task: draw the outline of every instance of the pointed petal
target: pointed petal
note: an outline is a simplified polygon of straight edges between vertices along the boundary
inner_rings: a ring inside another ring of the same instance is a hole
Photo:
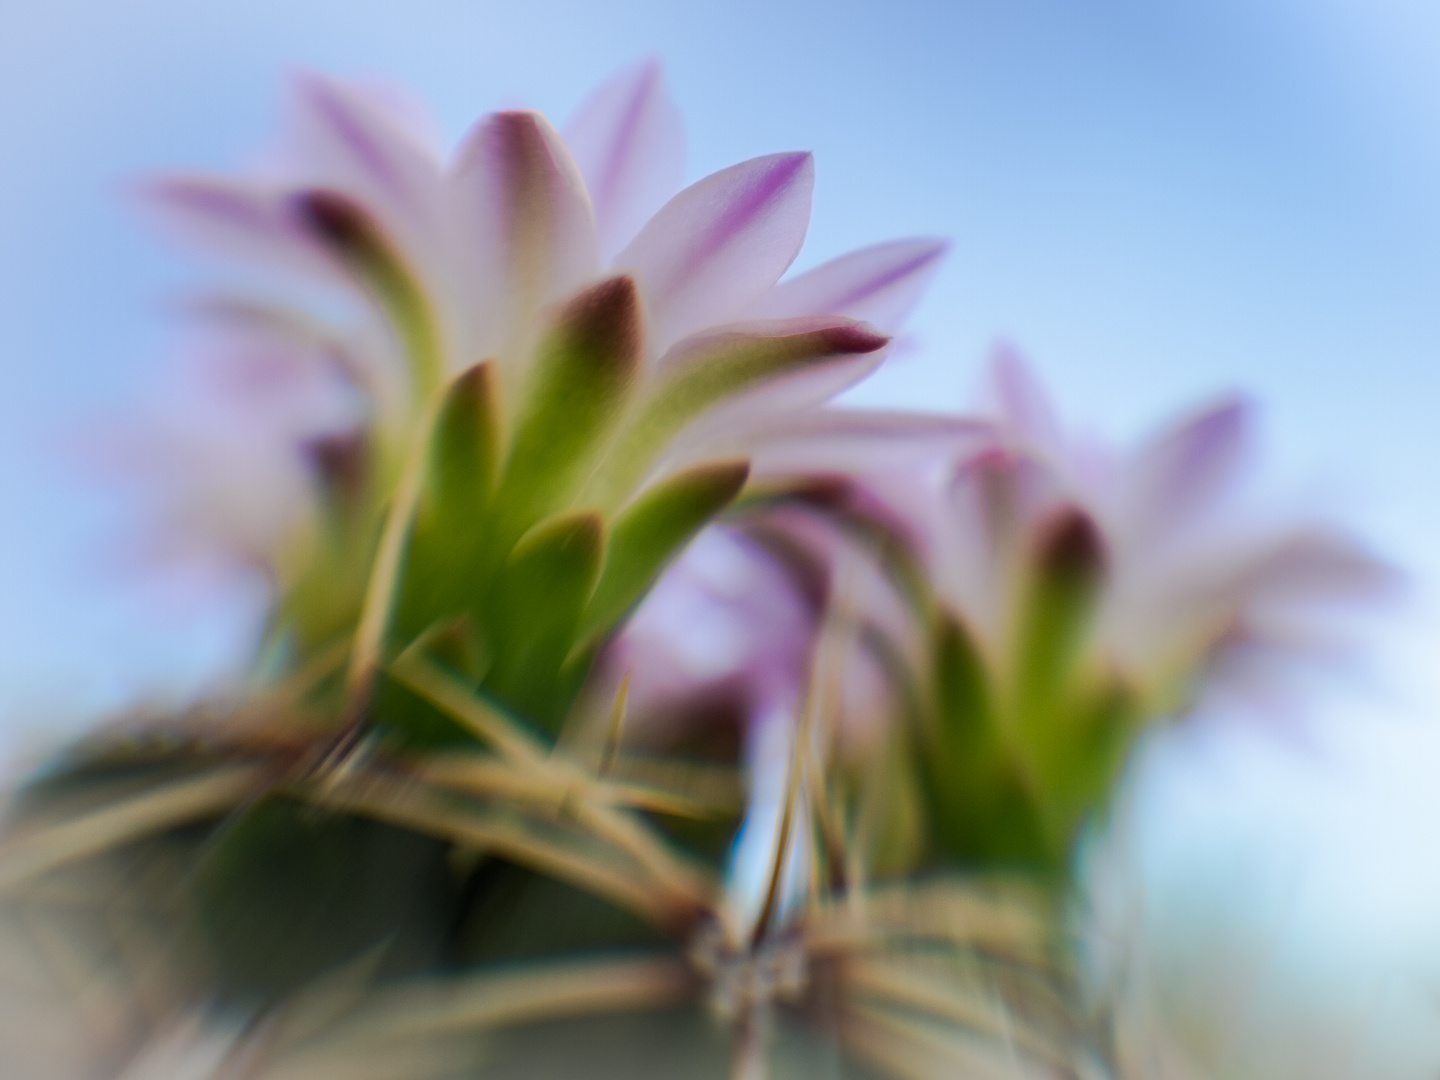
[[[1066,696],[1075,695],[1076,662],[1087,645],[1108,570],[1109,559],[1105,539],[1092,518],[1077,506],[1063,507],[1040,527],[1018,615],[1012,691],[1016,702],[1017,732],[1043,783],[1050,780],[1051,790],[1066,768],[1064,754],[1056,755],[1065,732],[1056,729],[1067,715]],[[1062,748],[1073,758],[1073,746],[1066,741]]]
[[[745,388],[711,408],[684,429],[663,457],[665,468],[720,456],[748,453],[758,433],[788,424],[791,418],[806,413],[832,399],[872,374],[886,356],[883,344],[872,352],[838,352],[780,373],[767,380]],[[882,343],[889,340],[876,335]]]
[[[757,158],[714,173],[679,193],[657,213],[615,261],[617,267],[638,271],[647,294],[654,348],[659,352],[688,332],[733,318],[776,282],[800,250],[808,224],[813,186],[813,161],[809,153],[786,153]]]
[[[369,109],[385,118],[394,129],[404,132],[408,140],[428,156],[437,166],[448,157],[449,139],[423,99],[415,94],[411,87],[384,77],[362,75],[348,79],[345,85],[350,93],[360,98]]]
[[[404,122],[394,104],[380,100],[376,92],[309,73],[296,80],[288,136],[273,169],[290,190],[333,190],[353,201],[393,240],[395,252],[415,275],[416,283],[435,308],[437,344],[449,345],[453,334],[442,298],[451,277],[447,230],[443,218],[443,180],[439,161],[424,134]],[[461,362],[479,358],[461,356]]]
[[[444,618],[460,617],[483,597],[486,567],[481,556],[492,522],[489,504],[493,489],[499,452],[498,407],[492,360],[474,365],[448,385],[430,437],[425,488],[404,561],[403,581],[392,631],[396,641],[410,640]]]
[[[497,407],[491,361],[474,365],[451,383],[435,423],[428,477],[428,509],[442,517],[449,515],[459,526],[488,500],[495,478],[498,455]]]
[[[992,357],[989,375],[989,394],[1002,422],[1008,426],[1015,437],[1037,449],[1057,453],[1063,450],[1062,428],[1053,406],[1038,378],[1018,352],[1008,345],[1000,345]]]
[[[499,355],[513,367],[533,343],[539,309],[568,296],[594,274],[598,266],[594,217],[580,172],[551,124],[537,112],[512,111],[493,114],[484,119],[463,142],[449,178],[449,197],[469,284],[464,303],[475,311],[473,348],[482,355]]]
[[[929,499],[921,511],[935,535],[931,549],[941,590],[985,636],[999,635],[1009,623],[1013,600],[1011,586],[1025,553],[1031,524],[1056,506],[1066,494],[1059,478],[1034,455],[1005,446],[1003,436],[995,444],[959,458],[946,477],[941,500]]]
[[[215,177],[175,175],[156,178],[144,184],[137,192],[143,206],[184,238],[217,255],[269,263],[305,272],[335,275],[336,267],[316,246],[296,220],[285,196],[258,184]]]
[[[335,191],[315,189],[299,194],[293,201],[293,214],[314,242],[348,271],[358,286],[369,294],[389,322],[405,352],[421,398],[442,382],[446,363],[440,319],[432,291],[425,288],[423,278],[380,223],[364,206]]]
[[[1252,436],[1253,414],[1248,402],[1231,397],[1214,404],[1147,441],[1133,456],[1132,477],[1125,493],[1125,510],[1130,515],[1129,526],[1149,540],[1183,527],[1235,480],[1246,459]]]
[[[885,333],[893,333],[915,305],[948,247],[947,242],[926,237],[883,243],[849,253],[778,285],[759,300],[752,312],[756,318],[776,318],[815,314],[838,314],[867,321]]]
[[[1377,600],[1403,583],[1404,575],[1398,568],[1377,557],[1350,537],[1319,525],[1297,527],[1289,536],[1278,538],[1269,553],[1255,558],[1237,578],[1243,596],[1254,610],[1269,606],[1292,610],[1302,621],[1315,614],[1315,607],[1340,601]]]
[[[863,477],[891,468],[920,469],[927,463],[978,451],[993,440],[992,426],[982,421],[953,415],[830,407],[770,418],[756,425],[751,440],[756,473],[847,471]]]
[[[657,378],[621,426],[615,446],[593,483],[600,505],[613,506],[625,500],[678,433],[719,406],[743,400],[744,411],[770,407],[771,398],[780,401],[785,408],[813,402],[812,391],[822,397],[863,374],[889,339],[860,323],[840,317],[812,317],[801,319],[733,325],[689,337],[666,356]],[[705,429],[710,430],[709,416],[705,416]],[[722,432],[728,423],[717,423]]]
[[[869,365],[890,339],[855,320],[832,316],[814,316],[770,322],[736,324],[693,336],[675,347],[661,363],[661,378],[651,397],[654,419],[679,424],[736,395],[760,386],[784,399],[785,408],[799,408],[819,401],[848,385],[853,376],[826,376],[819,398],[793,388],[786,378],[811,371],[834,371],[830,361],[838,358],[869,357]]]
[[[305,185],[334,187],[360,200],[408,245],[434,241],[442,180],[439,165],[422,138],[399,124],[393,108],[376,103],[364,90],[309,73],[297,80],[291,138],[287,143],[292,161],[281,163]]]
[[[608,261],[634,237],[641,227],[682,185],[684,165],[684,137],[680,114],[665,87],[661,63],[653,58],[625,70],[599,86],[576,111],[565,129],[565,141],[583,174],[594,206],[602,260]]]

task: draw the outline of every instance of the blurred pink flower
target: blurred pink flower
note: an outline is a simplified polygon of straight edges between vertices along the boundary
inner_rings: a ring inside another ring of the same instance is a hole
[[[891,331],[914,304],[945,248],[935,239],[908,239],[865,248],[782,282],[807,232],[814,177],[809,153],[774,153],[731,166],[680,190],[684,158],[679,121],[656,64],[646,62],[608,81],[580,107],[564,138],[537,112],[507,111],[482,118],[447,162],[403,104],[372,89],[311,76],[297,82],[288,137],[251,178],[173,177],[149,186],[149,201],[171,223],[216,253],[299,279],[307,309],[348,328],[324,335],[346,343],[331,354],[357,390],[367,428],[393,447],[406,441],[418,413],[449,375],[494,358],[502,424],[512,424],[532,385],[532,356],[557,309],[587,287],[617,272],[634,279],[645,318],[645,349],[635,399],[678,402],[662,419],[657,455],[630,464],[619,449],[591,465],[579,501],[613,512],[649,479],[693,461],[749,452],[742,433],[812,409],[875,369]],[[749,552],[754,537],[719,528],[704,536],[623,645],[650,654],[638,697],[664,697],[669,688],[721,690],[729,682],[748,698],[743,708],[783,719],[791,713],[817,610],[789,589],[786,575]],[[219,539],[264,549],[297,514],[297,470],[282,467],[297,446],[296,399],[274,402],[274,413],[255,416],[251,434],[266,446],[239,455],[219,427],[213,452],[225,460],[199,498],[183,500]],[[292,324],[289,317],[264,314],[265,331]],[[251,497],[268,489],[278,497],[266,506]],[[197,474],[209,468],[204,450],[194,455]]]
[[[1093,649],[1158,713],[1191,704],[1198,684],[1223,665],[1236,676],[1240,659],[1252,675],[1325,648],[1339,616],[1358,601],[1376,598],[1394,575],[1351,537],[1298,509],[1255,491],[1254,414],[1251,405],[1233,396],[1219,399],[1162,428],[1127,451],[1067,431],[1029,368],[1012,351],[1000,350],[991,367],[987,397],[998,440],[994,450],[957,464],[940,522],[957,532],[938,532],[931,567],[957,608],[993,639],[1005,632],[1003,613],[1018,573],[1013,560],[1033,550],[1042,531],[1070,506],[1093,522],[1103,546],[1104,582],[1093,624]]]
[[[1041,549],[1067,521],[1086,522],[1103,562],[1102,585],[1084,649],[1086,662],[1123,681],[1151,718],[1190,706],[1210,676],[1224,669],[1228,688],[1251,688],[1290,659],[1324,650],[1339,610],[1382,589],[1390,572],[1337,530],[1246,498],[1254,420],[1247,404],[1225,398],[1161,430],[1127,452],[1064,429],[1038,382],[1017,355],[1002,350],[990,369],[983,408],[966,418],[826,408],[737,436],[753,444],[755,482],[788,494],[735,514],[723,540],[703,537],[662,580],[615,644],[608,661],[612,672],[628,671],[637,712],[676,716],[687,699],[724,694],[754,718],[797,708],[815,637],[830,605],[839,605],[839,621],[860,628],[846,676],[855,684],[837,705],[840,734],[861,754],[896,708],[895,678],[926,678],[925,605],[912,594],[917,587],[960,618],[998,670],[1010,668],[1021,607]],[[715,651],[704,644],[701,613],[722,612],[730,648]],[[703,655],[711,666],[701,673],[690,654]]]
[[[837,526],[837,515],[882,533],[897,547],[916,551],[924,540],[912,527],[922,520],[930,478],[963,446],[990,445],[989,425],[960,418],[827,407],[786,417],[781,431],[734,425],[731,437],[752,444],[757,490],[778,485],[785,495],[732,513],[731,522],[706,529],[660,580],[610,648],[602,667],[608,686],[629,673],[631,707],[640,726],[668,723],[706,699],[754,721],[795,715],[806,686],[815,638],[827,619],[855,642],[884,640],[908,657],[920,648],[915,612],[863,537]],[[861,645],[845,667],[832,721],[846,753],[869,749],[893,707],[887,658]],[[710,642],[715,633],[723,635],[723,648]]]
[[[337,358],[344,346],[296,323],[273,324],[252,310],[210,309],[131,416],[102,424],[86,438],[80,452],[94,470],[125,487],[144,524],[128,549],[138,562],[171,573],[185,566],[209,565],[223,577],[236,572],[269,573],[273,561],[306,530],[315,495],[313,462],[330,440],[342,439],[356,426],[362,407]]]
[[[757,394],[745,395],[744,408],[760,413],[822,401],[875,368],[883,339],[855,319],[886,333],[914,302],[944,247],[931,239],[897,241],[856,252],[777,285],[802,245],[809,217],[814,167],[809,153],[771,154],[721,170],[678,192],[684,161],[679,119],[656,63],[634,66],[603,85],[577,111],[564,139],[539,112],[513,111],[489,114],[465,137],[448,163],[392,95],[311,75],[297,82],[288,137],[251,178],[173,177],[150,185],[149,200],[171,222],[215,252],[292,273],[354,300],[379,334],[410,339],[356,354],[354,368],[382,426],[408,414],[436,381],[483,358],[497,357],[504,394],[511,399],[524,386],[531,349],[555,306],[608,272],[628,272],[639,284],[647,325],[647,377],[651,382],[750,341],[813,334],[831,350]],[[405,370],[405,350],[419,370],[419,387]]]

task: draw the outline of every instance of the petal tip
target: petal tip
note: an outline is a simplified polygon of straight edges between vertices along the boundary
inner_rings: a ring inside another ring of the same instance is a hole
[[[952,246],[952,241],[946,237],[932,237],[922,236],[914,239],[918,249],[918,255],[932,261],[942,258],[948,254]]]
[[[1101,531],[1090,514],[1078,506],[1071,505],[1064,508],[1043,527],[1037,561],[1048,573],[1084,580],[1098,581],[1106,574],[1108,559],[1105,540]]]
[[[869,324],[861,321],[851,321],[846,324],[838,327],[833,331],[838,347],[836,351],[854,354],[867,354],[883,348],[891,342],[892,336],[881,332]]]
[[[634,278],[627,274],[617,274],[595,283],[574,296],[564,307],[560,321],[574,333],[599,344],[602,354],[616,357],[628,364],[636,363],[644,350],[645,329],[638,286]]]

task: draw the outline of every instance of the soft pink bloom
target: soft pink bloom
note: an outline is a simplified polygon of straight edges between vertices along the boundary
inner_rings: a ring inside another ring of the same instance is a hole
[[[700,459],[749,452],[744,434],[819,405],[875,369],[889,334],[913,305],[945,247],[932,239],[907,239],[863,249],[782,282],[805,241],[815,170],[809,153],[772,153],[721,170],[683,189],[680,125],[656,64],[647,63],[618,75],[581,106],[563,138],[540,113],[508,110],[482,118],[447,160],[388,99],[366,88],[312,76],[297,84],[289,135],[262,170],[247,178],[175,177],[151,186],[151,201],[174,224],[212,250],[321,288],[308,307],[346,325],[340,361],[369,409],[370,428],[390,443],[404,443],[420,410],[447,376],[488,358],[497,362],[503,423],[512,422],[531,385],[533,349],[557,308],[582,289],[618,272],[634,278],[645,320],[645,351],[635,400],[663,400],[680,379],[771,342],[801,342],[807,362],[778,365],[776,375],[745,379],[739,393],[717,395],[666,435],[657,459],[628,464],[621,435],[582,487],[578,501],[613,512],[649,479]],[[611,658],[645,654],[636,702],[663,701],[670,691],[742,694],[741,709],[784,721],[793,713],[818,607],[790,589],[790,577],[754,553],[755,536],[718,528],[703,537]],[[245,482],[212,488],[218,508],[197,500],[197,513],[209,509],[215,532],[251,540],[233,516],[267,522],[292,512],[293,498],[258,509]],[[296,446],[292,431],[261,423],[254,434],[284,454]],[[856,665],[849,678],[852,691],[883,688],[880,674]],[[261,462],[242,479],[284,473]],[[268,523],[258,538],[278,535]]]
[[[1104,561],[1103,582],[1085,651],[1087,662],[1121,678],[1154,717],[1191,704],[1209,676],[1224,672],[1227,687],[1253,689],[1288,658],[1313,655],[1333,640],[1338,611],[1381,588],[1390,575],[1350,538],[1298,513],[1267,509],[1245,490],[1253,438],[1251,409],[1233,397],[1205,406],[1126,451],[1068,432],[1024,362],[1003,351],[992,365],[983,407],[968,418],[824,408],[742,436],[753,444],[756,482],[790,487],[791,495],[735,518],[725,564],[705,563],[707,545],[699,542],[662,580],[617,642],[609,662],[631,673],[631,699],[666,716],[681,713],[691,640],[682,614],[722,603],[729,636],[752,647],[729,650],[723,676],[692,679],[691,698],[712,694],[718,684],[759,718],[788,702],[792,716],[806,680],[812,644],[826,614],[863,629],[846,674],[861,685],[839,698],[839,731],[861,750],[894,714],[893,679],[925,676],[924,616],[897,573],[911,568],[919,587],[961,618],[999,671],[1007,668],[1021,603],[1040,547],[1060,520],[1078,511],[1092,524]],[[776,626],[808,628],[803,643],[772,644]],[[799,612],[777,621],[774,611]]]
[[[164,378],[125,422],[105,424],[87,439],[81,451],[95,469],[121,483],[143,510],[147,525],[131,547],[143,562],[172,571],[186,564],[230,565],[233,571],[269,572],[272,562],[305,533],[315,495],[314,464],[329,442],[343,440],[360,418],[363,409],[339,359],[346,346],[292,322],[273,324],[252,310],[234,311],[219,308],[206,312],[206,325],[189,334],[183,354],[167,364]]]
[[[642,714],[670,705],[678,708],[693,705],[697,694],[734,706],[746,714],[760,715],[791,706],[797,689],[796,674],[803,669],[816,614],[814,600],[797,587],[794,578],[752,538],[736,528],[718,525],[703,532],[655,587],[610,654],[615,668],[632,673],[632,701]]]
[[[1393,575],[1348,535],[1292,506],[1278,505],[1248,484],[1255,466],[1254,410],[1242,399],[1227,396],[1191,412],[1125,451],[1067,432],[1034,376],[1016,355],[1002,350],[990,371],[990,406],[1001,442],[995,457],[972,460],[956,470],[952,489],[957,511],[948,516],[965,534],[946,545],[952,557],[934,566],[956,599],[985,591],[982,579],[996,580],[1000,546],[979,560],[972,558],[978,509],[995,504],[997,482],[1008,509],[989,511],[992,521],[1004,516],[1013,553],[1062,506],[1079,507],[1097,526],[1105,548],[1105,580],[1094,628],[1094,649],[1157,708],[1173,708],[1192,698],[1197,678],[1244,659],[1251,674],[1332,643],[1338,614],[1387,586]]]
[[[519,110],[483,117],[446,162],[416,124],[402,120],[392,102],[361,86],[310,75],[296,84],[289,136],[263,169],[246,178],[173,177],[150,186],[150,200],[171,223],[216,252],[314,280],[360,302],[360,312],[390,334],[384,313],[327,246],[318,200],[340,198],[366,215],[417,287],[438,335],[438,377],[488,357],[497,357],[509,397],[523,388],[531,348],[553,307],[608,272],[627,271],[639,282],[647,319],[648,381],[705,359],[725,334],[742,341],[826,329],[838,334],[833,358],[771,382],[769,411],[822,401],[869,372],[879,361],[878,340],[856,318],[886,333],[913,303],[944,247],[933,240],[905,240],[856,252],[777,285],[803,244],[810,210],[814,166],[809,153],[770,154],[721,170],[676,193],[683,163],[679,122],[656,63],[645,63],[612,78],[581,106],[563,138],[541,114]],[[381,419],[413,409],[418,394],[392,347],[355,359]],[[764,407],[767,395],[751,394],[746,406]]]
[[[911,239],[873,246],[781,281],[805,239],[814,165],[805,153],[771,154],[722,170],[682,190],[684,136],[657,63],[643,63],[611,79],[581,105],[562,137],[540,113],[511,110],[483,117],[448,158],[413,104],[389,90],[310,75],[296,81],[282,139],[244,176],[173,176],[147,185],[146,203],[183,236],[242,271],[230,292],[248,299],[210,302],[211,332],[155,401],[149,422],[131,427],[107,452],[117,468],[146,485],[152,522],[144,541],[155,563],[204,565],[213,578],[263,574],[275,588],[287,585],[313,531],[319,474],[358,426],[396,463],[438,381],[486,357],[496,358],[501,378],[502,423],[512,421],[528,389],[530,351],[553,312],[577,291],[619,270],[635,276],[645,310],[647,353],[633,401],[661,393],[668,380],[754,342],[812,335],[814,356],[687,420],[660,456],[607,485],[595,480],[576,498],[613,512],[649,479],[700,459],[747,454],[746,432],[833,396],[879,364],[885,338],[915,302],[944,250],[937,240]],[[433,356],[417,358],[415,333],[342,248],[367,231],[414,290],[400,300],[434,327]],[[795,692],[790,682],[765,694],[776,701]],[[805,631],[785,631],[786,641],[804,642]]]
[[[890,656],[878,654],[871,644],[883,640],[902,659],[914,659],[921,648],[916,612],[863,535],[837,527],[837,515],[882,532],[907,552],[918,550],[925,540],[913,528],[941,470],[960,448],[991,444],[989,425],[958,418],[826,408],[784,417],[784,435],[761,436],[755,425],[731,431],[734,439],[752,442],[759,491],[778,483],[789,494],[731,514],[731,521],[704,531],[649,593],[602,660],[600,683],[608,688],[628,674],[631,709],[641,729],[677,724],[699,705],[720,706],[751,726],[794,721],[809,683],[816,640],[826,624],[844,639],[848,660],[831,677],[827,723],[839,752],[851,756],[870,750],[896,708]]]

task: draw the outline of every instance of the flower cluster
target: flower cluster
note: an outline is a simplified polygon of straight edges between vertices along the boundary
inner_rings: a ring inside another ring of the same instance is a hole
[[[1255,693],[1291,659],[1322,655],[1338,613],[1384,588],[1389,572],[1333,528],[1247,508],[1243,490],[1252,439],[1250,409],[1233,398],[1203,408],[1124,453],[1067,433],[1022,360],[1003,350],[992,364],[985,405],[968,419],[830,411],[753,433],[756,496],[733,513],[724,538],[693,546],[649,597],[613,645],[613,669],[632,673],[631,693],[673,729],[704,700],[729,699],[754,723],[794,712],[807,684],[810,650],[777,647],[766,637],[771,627],[802,625],[813,642],[827,620],[853,625],[845,687],[833,709],[840,753],[865,759],[885,732],[906,731],[920,746],[930,840],[954,858],[1064,866],[1080,824],[1105,801],[1137,733],[1147,724],[1184,714],[1208,693]],[[728,648],[674,630],[687,616],[749,648]],[[778,594],[770,579],[788,575],[791,589]],[[739,566],[726,573],[716,568],[722,557]]]
[[[304,554],[275,552],[288,595],[288,623],[303,651],[323,645],[357,617],[372,539],[357,522],[374,521],[407,467],[429,476],[400,487],[419,504],[396,619],[402,637],[466,615],[501,693],[558,723],[567,694],[549,704],[516,688],[513,664],[525,663],[532,683],[551,676],[605,633],[678,545],[735,494],[747,474],[743,456],[729,452],[726,417],[772,415],[823,401],[872,369],[886,340],[870,320],[889,325],[911,304],[942,248],[936,241],[904,241],[857,252],[776,286],[804,240],[814,175],[809,154],[776,154],[733,165],[675,194],[680,167],[676,117],[654,65],[642,65],[604,86],[580,109],[566,141],[536,112],[499,112],[479,122],[447,164],[376,94],[312,76],[297,88],[292,137],[253,180],[177,176],[151,185],[151,201],[192,236],[227,254],[286,268],[339,293],[351,322],[317,327],[324,305],[300,314],[254,303],[227,307],[274,333],[297,327],[295,347],[312,355],[318,337],[364,403],[365,419],[349,436],[309,444],[327,513]],[[525,555],[547,575],[568,559],[577,594],[557,606],[549,666],[503,655],[520,632],[499,613],[517,602],[500,595],[524,572],[500,569]],[[416,430],[436,427],[429,464],[406,461]]]
[[[879,244],[787,278],[808,226],[814,164],[803,152],[759,156],[683,187],[679,122],[655,64],[641,64],[600,87],[562,136],[537,112],[487,115],[446,159],[394,93],[310,76],[297,83],[287,137],[249,177],[174,176],[148,186],[148,204],[184,236],[243,270],[245,283],[201,304],[218,342],[204,361],[226,406],[169,426],[175,535],[187,550],[215,550],[267,574],[276,599],[252,678],[235,696],[84,746],[25,793],[0,852],[0,886],[52,919],[42,884],[60,877],[65,909],[100,904],[94,926],[118,926],[105,882],[121,875],[128,912],[176,928],[154,961],[172,1029],[142,1032],[152,1045],[111,1047],[135,1068],[170,1049],[168,1030],[213,1032],[215,1019],[176,1004],[197,986],[246,1019],[212,1038],[247,1076],[343,1074],[381,1043],[401,1076],[454,1065],[455,1038],[524,1021],[704,1001],[725,1020],[735,1075],[760,1076],[784,1025],[816,1020],[851,1055],[890,1075],[1080,1076],[1093,1065],[1052,918],[1077,832],[1104,804],[1140,730],[1183,711],[1242,658],[1294,652],[1322,607],[1372,591],[1384,574],[1348,540],[1326,529],[1237,511],[1249,420],[1243,404],[1224,400],[1124,454],[1068,434],[1019,360],[995,361],[988,405],[969,417],[840,409],[830,400],[874,369],[945,249],[924,237]]]

